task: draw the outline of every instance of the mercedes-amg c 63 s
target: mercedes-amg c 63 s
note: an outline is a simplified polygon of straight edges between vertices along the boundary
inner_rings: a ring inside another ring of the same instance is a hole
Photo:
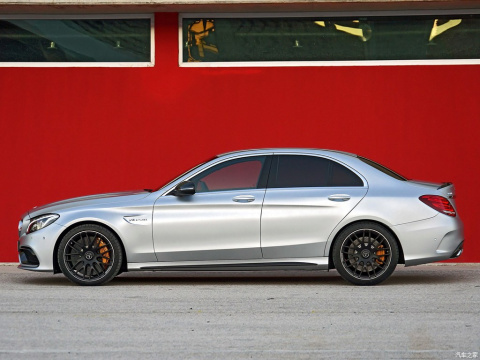
[[[89,196],[70,199],[34,208],[23,215],[18,227],[19,268],[38,271],[61,272],[70,280],[80,285],[98,285],[108,282],[121,272],[137,270],[161,271],[178,270],[239,270],[336,269],[345,280],[358,285],[374,285],[388,279],[399,262],[408,266],[458,257],[463,250],[463,225],[456,212],[454,185],[450,183],[431,183],[409,180],[374,162],[360,156],[336,151],[307,149],[265,149],[233,152],[221,155],[192,169],[159,189]]]

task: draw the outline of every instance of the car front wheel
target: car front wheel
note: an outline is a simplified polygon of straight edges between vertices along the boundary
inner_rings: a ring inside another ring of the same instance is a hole
[[[399,249],[396,240],[390,231],[384,227],[378,224],[370,222],[360,222],[349,226],[340,232],[333,246],[333,261],[337,270],[344,279],[355,285],[373,285],[381,283],[391,275],[397,265],[399,256]]]
[[[119,273],[122,261],[122,252],[119,240],[111,231],[101,226],[94,224],[85,224],[76,227],[69,231],[62,239],[59,245],[58,252],[58,260],[59,266],[63,274],[72,282],[82,285],[101,285],[111,280]]]

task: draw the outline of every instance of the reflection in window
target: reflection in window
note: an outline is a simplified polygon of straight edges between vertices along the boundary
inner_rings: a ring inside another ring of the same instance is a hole
[[[229,190],[248,189],[255,189],[257,186],[265,157],[253,157],[245,159],[235,160],[220,164],[194,177],[192,180],[195,184],[196,188],[196,192],[203,192]]]
[[[150,18],[143,18],[137,19],[129,18],[127,19],[17,19],[0,20],[0,62],[150,62],[151,58],[150,39],[151,27]]]
[[[214,20],[209,20],[203,19],[190,23],[188,26],[188,47],[188,61],[192,62],[209,59],[207,58],[208,53],[218,54],[218,50],[215,44],[214,45],[215,25]]]
[[[183,62],[238,62],[261,61],[335,61],[358,60],[409,60],[432,59],[480,59],[480,15],[456,15],[455,17],[421,16],[362,17],[352,18],[275,18],[211,18],[207,19],[183,18],[183,43],[185,47],[183,53]]]

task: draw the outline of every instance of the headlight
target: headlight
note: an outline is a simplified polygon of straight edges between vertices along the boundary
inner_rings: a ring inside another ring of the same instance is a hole
[[[23,227],[23,222],[24,221],[20,220],[18,226],[18,230],[19,236],[21,235],[21,231]]]
[[[47,215],[43,215],[32,219],[29,225],[27,230],[27,234],[30,233],[37,231],[46,227],[56,221],[59,217],[59,215],[55,214],[49,214]]]

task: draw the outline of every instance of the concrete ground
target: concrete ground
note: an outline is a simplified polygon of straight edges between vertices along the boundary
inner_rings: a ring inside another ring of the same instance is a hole
[[[480,264],[435,265],[406,268],[399,266],[391,278],[381,285],[373,287],[358,287],[346,284],[336,272],[265,272],[125,273],[103,287],[82,287],[72,284],[64,276],[18,270],[14,265],[0,265],[0,359],[86,359],[273,359],[443,359],[480,358]]]

